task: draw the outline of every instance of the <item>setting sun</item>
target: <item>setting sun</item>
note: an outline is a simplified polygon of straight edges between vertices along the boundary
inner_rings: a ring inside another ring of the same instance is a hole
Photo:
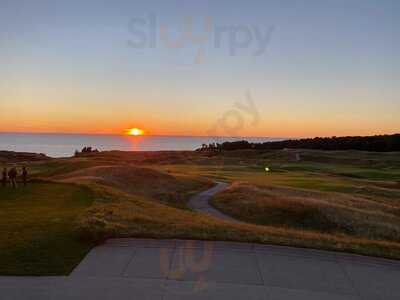
[[[142,129],[136,128],[131,128],[126,130],[126,134],[134,136],[140,136],[144,134],[144,131]]]

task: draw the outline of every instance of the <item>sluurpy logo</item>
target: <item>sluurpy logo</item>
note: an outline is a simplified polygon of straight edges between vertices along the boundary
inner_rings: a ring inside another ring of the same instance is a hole
[[[172,280],[183,280],[186,274],[190,276],[193,284],[190,288],[184,291],[169,286],[165,288],[168,289],[175,294],[195,294],[207,289],[211,288],[214,283],[206,280],[204,273],[212,267],[214,252],[214,247],[212,242],[204,242],[199,245],[195,245],[196,241],[187,240],[177,247],[173,257],[171,259],[171,249],[164,248],[160,249],[160,265],[162,274]]]
[[[235,138],[240,137],[243,129],[250,126],[255,127],[259,125],[261,118],[257,107],[250,90],[246,90],[243,101],[237,101],[233,103],[231,108],[225,111],[210,127],[206,132],[206,135],[211,138],[212,143],[208,144],[203,144],[201,150],[209,155],[216,155],[219,157],[215,162],[215,173],[213,174],[217,179],[222,172],[225,166],[225,155],[218,155],[221,150],[221,145],[227,138]]]
[[[234,102],[233,107],[222,114],[222,115],[210,128],[206,133],[210,136],[218,136],[219,134],[232,136],[237,136],[240,132],[246,125],[246,116],[251,118],[250,126],[257,126],[260,121],[260,115],[258,110],[253,99],[252,95],[250,91],[246,91],[244,101],[238,102],[240,101]]]
[[[176,24],[167,24],[159,20],[159,17],[153,13],[145,17],[135,18],[131,19],[128,26],[130,35],[128,42],[129,46],[136,49],[151,48],[172,49],[176,50],[183,49],[194,49],[192,64],[201,64],[207,61],[206,50],[212,48],[227,52],[226,54],[233,57],[241,53],[246,49],[249,51],[250,55],[256,57],[265,54],[268,45],[271,39],[275,27],[271,26],[264,28],[254,25],[250,26],[244,25],[233,25],[219,24],[212,19],[212,17],[205,16],[199,24],[196,18],[188,16],[183,18]]]

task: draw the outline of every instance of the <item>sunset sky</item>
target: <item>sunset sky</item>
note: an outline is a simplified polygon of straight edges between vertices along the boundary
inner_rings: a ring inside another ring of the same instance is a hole
[[[125,128],[138,127],[153,135],[226,135],[287,137],[345,135],[362,135],[400,132],[400,1],[395,0],[257,1],[127,1],[63,1],[1,0],[0,17],[0,132],[122,133]],[[178,41],[185,30],[190,32],[190,22],[184,20],[192,20],[193,33],[174,48],[168,41]],[[258,33],[269,37],[265,50],[255,55],[259,46]],[[236,101],[248,108],[248,93],[253,100],[252,110],[238,109]]]

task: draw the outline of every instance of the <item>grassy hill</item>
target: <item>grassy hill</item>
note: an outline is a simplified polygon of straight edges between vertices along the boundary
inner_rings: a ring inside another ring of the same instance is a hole
[[[26,156],[15,155],[2,161],[4,165],[27,165],[32,181],[26,189],[21,187],[15,191],[9,187],[0,189],[0,209],[1,219],[0,274],[44,275],[68,274],[93,245],[111,237],[137,237],[211,239],[278,244],[344,251],[395,258],[400,258],[399,228],[400,224],[400,161],[398,153],[375,153],[351,151],[328,152],[311,150],[275,151],[242,150],[217,153],[186,152],[104,152],[71,158],[58,159],[26,160]],[[213,201],[214,205],[229,214],[247,222],[247,224],[232,224],[188,210],[186,203],[191,194],[211,187],[212,180],[223,180],[233,183],[229,189],[217,195]],[[270,167],[270,172],[265,171],[266,166]]]
[[[72,269],[93,246],[93,242],[80,240],[76,226],[79,215],[93,203],[93,194],[88,188],[80,187],[75,185],[40,182],[35,182],[26,187],[15,190],[8,188],[0,188],[0,275],[53,275],[69,273]]]

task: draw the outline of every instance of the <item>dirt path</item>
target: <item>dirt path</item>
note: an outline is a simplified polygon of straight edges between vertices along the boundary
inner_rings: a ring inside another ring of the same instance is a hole
[[[190,198],[188,203],[188,207],[196,211],[207,214],[211,215],[217,218],[234,222],[239,223],[241,222],[221,212],[210,205],[209,200],[217,193],[227,188],[229,185],[228,183],[216,182],[216,184],[214,187],[195,195],[191,198]]]

